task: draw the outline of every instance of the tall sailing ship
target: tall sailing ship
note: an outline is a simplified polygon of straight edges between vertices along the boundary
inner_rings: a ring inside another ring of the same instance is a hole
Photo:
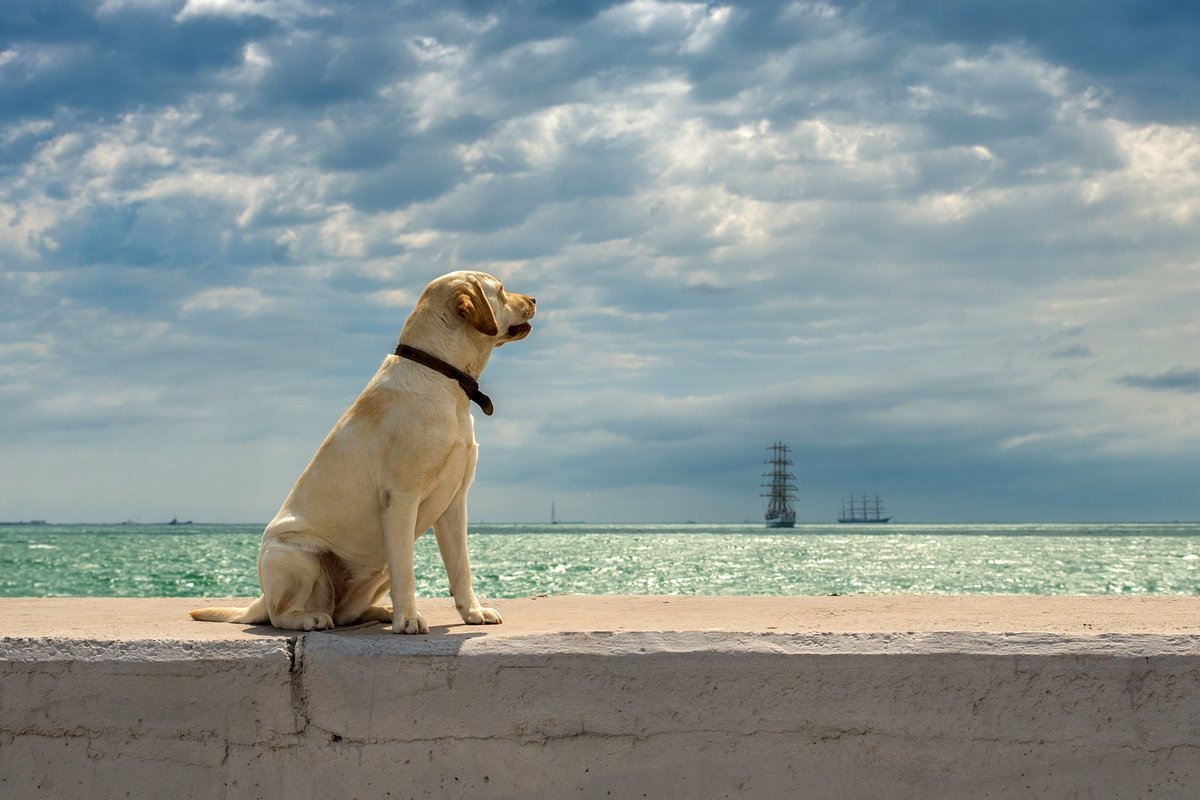
[[[880,524],[889,522],[893,516],[887,516],[881,498],[877,493],[871,501],[865,493],[858,497],[852,495],[843,501],[841,511],[838,518],[838,523],[863,524],[875,523]]]
[[[788,469],[793,463],[789,457],[789,448],[781,442],[777,442],[767,449],[771,452],[771,456],[763,462],[771,467],[762,475],[765,480],[762,486],[765,491],[761,496],[768,499],[768,505],[765,514],[765,525],[770,528],[793,528],[795,521],[795,512],[790,502],[796,499],[795,477]]]

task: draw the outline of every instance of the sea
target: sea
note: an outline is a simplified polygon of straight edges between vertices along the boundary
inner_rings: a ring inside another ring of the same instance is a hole
[[[1076,595],[1200,595],[1200,523],[908,524],[867,525],[799,524],[791,530],[769,530],[754,524],[479,524],[470,526],[469,545],[477,594],[489,599],[568,594],[740,595],[965,594]],[[224,597],[257,595],[256,556],[262,524],[0,524],[0,597]],[[428,597],[446,596],[447,584],[433,535],[421,536],[416,545],[417,594]]]

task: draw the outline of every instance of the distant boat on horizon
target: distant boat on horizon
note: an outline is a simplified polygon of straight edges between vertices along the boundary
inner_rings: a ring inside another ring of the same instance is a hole
[[[875,494],[873,500],[868,500],[867,494],[863,494],[859,497],[851,496],[843,501],[841,511],[838,517],[838,522],[845,524],[882,524],[890,521],[892,516],[885,516],[886,512],[879,494]]]
[[[794,463],[789,459],[789,447],[781,442],[777,442],[768,448],[772,455],[763,462],[771,467],[762,475],[766,482],[761,486],[766,490],[761,496],[768,499],[768,506],[764,516],[766,526],[770,528],[794,528],[796,514],[790,502],[796,499],[795,476],[787,469]]]

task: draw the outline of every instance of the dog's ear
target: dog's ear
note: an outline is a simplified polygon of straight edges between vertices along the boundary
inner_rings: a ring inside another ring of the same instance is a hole
[[[466,280],[455,293],[455,309],[458,315],[466,320],[481,333],[490,336],[498,335],[499,329],[492,307],[484,295],[482,286],[478,280],[473,277]]]

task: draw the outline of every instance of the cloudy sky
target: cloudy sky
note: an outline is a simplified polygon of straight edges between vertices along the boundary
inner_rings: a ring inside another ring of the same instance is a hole
[[[759,516],[763,448],[778,439],[793,447],[801,520],[831,521],[846,492],[879,492],[900,520],[1200,519],[1200,11],[1191,2],[1040,2],[381,2],[377,0],[14,0],[0,14],[0,519],[266,521],[322,438],[378,366],[425,282],[453,268],[481,268],[540,301],[534,335],[497,353],[482,380],[498,411],[475,426],[482,450],[470,517],[483,521],[546,520],[553,500],[561,517],[594,521],[736,521]]]

